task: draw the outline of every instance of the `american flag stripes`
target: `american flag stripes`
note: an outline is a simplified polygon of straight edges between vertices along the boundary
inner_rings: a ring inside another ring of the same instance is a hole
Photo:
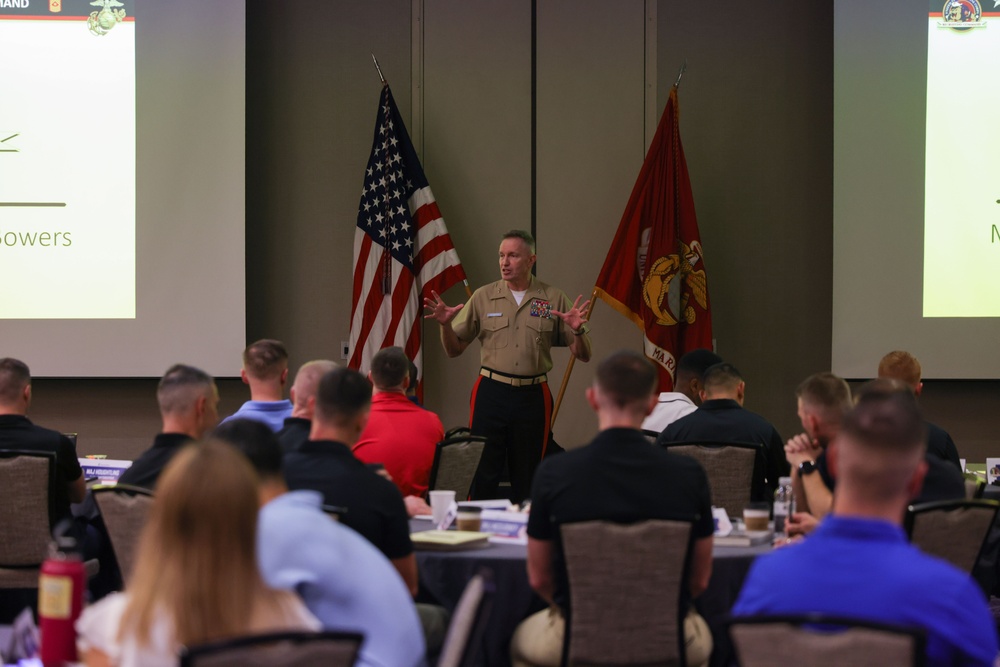
[[[371,154],[366,168],[355,233],[352,310],[350,335],[349,366],[367,374],[373,354],[384,347],[400,346],[422,372],[421,301],[433,291],[441,293],[467,278],[394,101],[389,87],[386,83],[382,89]]]

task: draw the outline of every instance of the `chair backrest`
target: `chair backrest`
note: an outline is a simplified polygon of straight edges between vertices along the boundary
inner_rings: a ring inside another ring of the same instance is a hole
[[[629,525],[598,521],[562,524],[560,528],[569,586],[569,599],[564,640],[564,664],[573,666],[594,665],[684,665],[683,618],[681,608],[687,577],[692,525],[690,521],[648,520]]]
[[[122,580],[126,587],[133,568],[140,535],[145,524],[153,501],[152,491],[142,487],[120,484],[94,485],[91,490],[95,502],[103,520],[122,576]]]
[[[452,490],[456,492],[456,498],[460,500],[467,498],[487,439],[481,436],[463,435],[441,441],[436,446],[434,459],[429,478],[429,490]]]
[[[652,444],[656,443],[661,434],[662,433],[652,430],[642,429],[642,433],[645,438]]]
[[[180,667],[270,667],[277,665],[292,667],[354,667],[364,636],[359,633],[324,631],[320,632],[284,632],[253,635],[203,644],[182,649],[180,653]]]
[[[471,434],[471,429],[466,426],[458,426],[460,427],[455,427],[445,432],[444,439],[447,440],[454,438],[466,436]]]
[[[495,589],[492,572],[483,567],[467,584],[452,615],[446,636],[442,646],[437,667],[461,667],[474,663],[477,653],[481,647],[492,609],[493,599]]]
[[[52,537],[51,514],[54,492],[55,453],[13,450],[0,450],[0,567],[38,567],[45,560]]]
[[[912,665],[921,667],[926,661],[926,633],[920,629],[817,614],[801,615],[757,616],[732,619],[729,623],[729,631],[740,667],[769,667],[782,664],[807,664],[813,667],[840,667],[844,665],[875,667]]]
[[[742,517],[743,510],[751,500],[763,492],[765,467],[763,463],[763,448],[760,444],[742,443],[725,443],[693,442],[691,443],[670,443],[665,446],[668,451],[688,456],[697,460],[705,470],[710,486],[713,506],[724,508],[730,517]]]
[[[943,559],[966,572],[972,572],[1000,507],[1000,502],[991,500],[951,500],[908,506],[905,521],[905,527],[912,543],[925,552]]]

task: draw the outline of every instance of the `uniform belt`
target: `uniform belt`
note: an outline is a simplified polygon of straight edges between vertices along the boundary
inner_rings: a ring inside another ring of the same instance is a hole
[[[486,368],[481,368],[480,375],[515,387],[537,385],[547,381],[547,376],[543,374],[538,376],[528,377],[519,377],[506,374]]]

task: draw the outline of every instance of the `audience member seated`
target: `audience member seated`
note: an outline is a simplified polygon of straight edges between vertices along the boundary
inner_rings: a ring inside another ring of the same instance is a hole
[[[639,353],[624,350],[610,356],[598,366],[594,385],[586,390],[587,403],[597,413],[600,432],[589,445],[543,460],[533,480],[531,513],[528,522],[528,571],[531,587],[552,606],[523,620],[512,638],[511,653],[515,665],[556,666],[560,664],[568,586],[559,533],[560,524],[591,520],[608,520],[631,523],[647,519],[690,517],[696,519],[685,602],[689,607],[684,623],[687,665],[707,664],[713,643],[706,623],[690,605],[690,600],[705,590],[711,574],[713,525],[709,487],[705,472],[695,460],[650,445],[638,428],[656,404],[657,370]],[[622,575],[642,577],[644,573],[636,572]]]
[[[372,359],[369,377],[375,390],[368,422],[359,440],[352,448],[353,453],[361,462],[382,464],[403,496],[413,495],[421,497],[426,494],[437,443],[444,439],[443,425],[436,414],[416,405],[407,398],[406,391],[409,385],[409,361],[401,347],[388,347],[377,352]]]
[[[702,377],[710,367],[723,361],[719,356],[706,349],[697,349],[684,354],[678,361],[674,383],[674,391],[660,393],[654,411],[642,422],[642,429],[659,433],[672,423],[696,410],[701,403]]]
[[[836,482],[835,476],[829,472],[826,456],[827,443],[818,449],[809,440],[793,439],[786,448],[790,462],[799,462],[793,465],[793,485],[797,493],[797,502],[801,504],[800,495],[804,495],[807,501],[806,509],[812,510],[811,514],[796,512],[789,521],[789,535],[807,534],[815,528],[817,522],[829,511]],[[916,504],[944,500],[961,499],[965,497],[965,482],[959,468],[927,451],[925,455],[927,468],[921,487],[911,501]],[[913,396],[912,387],[902,381],[881,377],[866,384],[860,392],[898,393]],[[816,439],[820,442],[832,442],[840,428],[830,422]],[[822,392],[814,379],[828,374],[820,374],[805,381],[800,391],[812,381],[814,385],[806,388],[805,393],[813,395],[812,402]],[[822,512],[815,511],[816,507],[827,508]],[[805,471],[817,471],[816,475]],[[850,405],[844,414],[850,411]]]
[[[152,447],[139,456],[127,470],[123,472],[118,482],[153,489],[161,472],[175,454],[187,443],[200,438],[218,423],[218,411],[219,393],[212,377],[200,369],[178,363],[168,370],[158,384],[157,397],[162,420],[162,432],[155,437]]]
[[[359,533],[375,545],[395,566],[413,595],[417,590],[417,566],[409,531],[409,519],[403,499],[393,483],[369,469],[351,453],[351,446],[357,441],[367,422],[372,400],[372,387],[366,378],[355,370],[338,368],[324,375],[320,381],[315,399],[315,410],[309,439],[296,450],[285,455],[285,474],[289,489],[318,491],[323,494],[324,504],[347,508],[340,521]]]
[[[282,469],[282,449],[275,436],[264,424],[243,420],[233,420],[218,427],[212,436],[233,445],[247,457],[257,473],[262,507],[258,521],[257,545],[259,565],[267,585],[296,592],[327,630],[361,632],[365,637],[357,665],[365,667],[416,667],[421,664],[425,649],[421,626],[412,598],[391,563],[369,542],[357,533],[326,516],[322,509],[323,496],[315,491],[288,491]],[[446,627],[442,623],[437,633],[442,640]]]
[[[26,416],[32,400],[31,376],[28,366],[19,360],[11,358],[1,358],[0,363],[0,449],[50,452],[55,454],[55,498],[50,514],[50,521],[53,528],[61,520],[71,518],[70,504],[81,502],[86,495],[86,485],[75,447],[71,441],[59,432],[43,428],[32,423]]]
[[[766,484],[765,497],[756,500],[769,499],[781,476],[787,475],[789,468],[785,458],[783,441],[775,427],[761,416],[744,408],[745,383],[739,371],[730,363],[720,363],[709,368],[702,379],[703,387],[701,394],[702,402],[698,409],[668,426],[657,440],[657,444],[700,441],[710,442],[758,443],[763,446],[763,450]]]
[[[255,556],[256,525],[259,502],[255,475],[243,456],[225,443],[207,443],[183,448],[165,469],[138,546],[135,572],[126,593],[112,594],[84,611],[77,623],[78,641],[83,661],[87,666],[150,667],[176,666],[179,648],[246,634],[290,630],[319,630],[321,625],[295,594],[271,589],[263,582]]]
[[[756,558],[733,610],[733,615],[821,613],[918,627],[927,631],[927,665],[993,665],[998,652],[997,630],[981,590],[967,574],[942,561],[924,554],[909,543],[900,523],[907,505],[919,491],[925,471],[925,427],[913,394],[875,391],[862,393],[827,452],[828,463],[838,482],[832,510],[807,540]]]
[[[308,440],[313,417],[316,392],[319,382],[323,375],[338,367],[335,362],[327,360],[315,360],[306,363],[301,366],[296,374],[293,385],[290,390],[291,401],[293,406],[291,415],[284,420],[283,426],[278,433],[278,438],[285,453],[295,451],[304,442]]]
[[[910,387],[915,395],[919,398],[923,389],[921,364],[911,353],[903,351],[894,351],[889,353],[880,361],[878,369],[878,378],[887,378],[902,381]],[[961,471],[960,457],[956,446],[948,432],[933,423],[926,422],[928,438],[927,449],[928,453],[953,464]]]
[[[243,352],[243,366],[241,372],[241,380],[250,387],[251,399],[246,402],[232,415],[223,420],[223,424],[230,419],[245,418],[252,419],[266,424],[275,432],[282,429],[286,418],[292,415],[293,409],[292,402],[284,398],[284,389],[288,376],[288,353],[285,347],[279,340],[263,339],[249,345]]]
[[[409,400],[418,406],[422,405],[419,396],[418,398],[419,370],[415,364],[410,360],[408,359],[408,369],[409,384],[406,389],[406,395]]]
[[[852,408],[851,390],[845,380],[831,373],[825,372],[815,374],[805,379],[796,390],[797,410],[804,432],[790,439],[784,449],[790,466],[797,511],[789,520],[789,534],[793,535],[811,530],[817,520],[822,519],[831,509],[834,480],[829,470],[826,455],[827,448],[838,433],[844,418]]]

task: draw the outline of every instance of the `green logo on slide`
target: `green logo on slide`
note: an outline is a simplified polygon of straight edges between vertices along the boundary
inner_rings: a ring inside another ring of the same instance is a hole
[[[0,131],[0,153],[16,153],[20,151],[13,146],[12,140],[19,136],[19,133],[8,134],[10,133]]]
[[[116,9],[125,6],[117,0],[95,0],[89,5],[100,7],[102,9],[90,13],[87,23],[89,30],[96,36],[104,36],[118,23],[124,19],[126,14],[125,10],[121,9]]]

